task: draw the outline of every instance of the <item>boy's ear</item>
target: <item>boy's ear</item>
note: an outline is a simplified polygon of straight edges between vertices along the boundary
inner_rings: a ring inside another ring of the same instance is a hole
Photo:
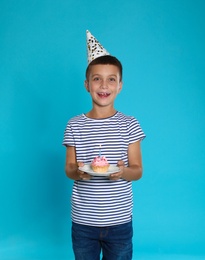
[[[89,84],[87,80],[85,80],[84,83],[85,87],[88,92],[90,92],[89,89]]]
[[[124,82],[120,81],[118,92],[119,93],[122,89],[123,83]]]

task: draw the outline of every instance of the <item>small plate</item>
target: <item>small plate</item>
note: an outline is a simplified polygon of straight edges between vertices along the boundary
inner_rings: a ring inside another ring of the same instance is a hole
[[[119,172],[120,168],[119,170],[119,167],[112,165],[110,165],[107,172],[103,173],[98,173],[93,171],[90,164],[86,164],[82,167],[79,167],[79,170],[87,173],[93,176],[108,176],[113,173]]]

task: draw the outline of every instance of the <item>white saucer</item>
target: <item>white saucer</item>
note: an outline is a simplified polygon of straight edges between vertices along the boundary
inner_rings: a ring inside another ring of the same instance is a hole
[[[82,167],[79,167],[79,170],[87,173],[93,176],[108,176],[113,173],[119,172],[120,171],[119,167],[112,165],[110,165],[107,172],[103,173],[98,173],[93,171],[90,164],[86,164]]]

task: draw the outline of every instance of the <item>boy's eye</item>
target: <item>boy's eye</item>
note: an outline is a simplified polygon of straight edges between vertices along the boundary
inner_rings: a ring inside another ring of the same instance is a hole
[[[99,77],[96,77],[92,80],[97,81],[101,80],[100,79]]]
[[[109,78],[110,83],[111,82],[115,82],[116,80],[116,79],[112,77],[113,78]]]

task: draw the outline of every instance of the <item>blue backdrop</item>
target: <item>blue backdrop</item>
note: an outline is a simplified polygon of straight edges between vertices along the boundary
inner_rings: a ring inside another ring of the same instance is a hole
[[[144,175],[140,181],[133,183],[134,197],[134,259],[205,259],[205,123],[205,20],[204,16],[205,4],[204,0],[136,0],[125,1],[51,0],[1,0],[0,5],[0,201],[0,260],[25,259],[74,259],[71,247],[70,230],[70,198],[72,182],[64,175],[65,149],[62,145],[64,129],[69,118],[80,113],[88,111],[91,107],[91,100],[83,85],[86,60],[85,30],[89,29],[103,45],[107,49],[121,60],[124,66],[124,87],[116,102],[116,108],[125,113],[137,117],[147,137],[142,144]]]

